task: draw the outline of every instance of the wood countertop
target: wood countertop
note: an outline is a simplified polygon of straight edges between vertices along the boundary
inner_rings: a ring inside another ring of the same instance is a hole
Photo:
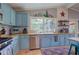
[[[29,35],[27,34],[13,34],[9,35],[5,34],[4,35],[0,35],[1,38],[13,38],[19,35]]]
[[[21,33],[19,34],[13,34],[9,35],[5,34],[4,35],[0,35],[0,37],[8,38],[12,38],[19,35],[39,35],[44,34],[45,35],[49,34],[53,35],[51,34],[56,35],[68,34],[79,34],[79,33],[31,33],[25,34]]]
[[[54,34],[58,35],[65,34],[79,34],[79,33],[28,33],[28,35],[35,35],[46,34]]]

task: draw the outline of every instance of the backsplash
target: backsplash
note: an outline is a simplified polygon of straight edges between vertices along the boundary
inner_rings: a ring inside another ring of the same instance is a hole
[[[0,25],[0,31],[4,28],[5,30],[5,34],[14,34],[23,33],[27,33],[27,27],[17,27],[9,26],[5,25],[7,26],[3,25]],[[1,35],[1,31],[0,33]]]
[[[10,26],[0,25],[0,32],[4,27],[5,31],[5,34],[10,34],[10,33],[9,29],[10,31]],[[1,35],[1,31],[0,33]]]
[[[12,27],[11,30],[12,34],[21,33],[25,33],[23,32],[27,33],[27,27]],[[26,31],[23,31],[24,30]]]

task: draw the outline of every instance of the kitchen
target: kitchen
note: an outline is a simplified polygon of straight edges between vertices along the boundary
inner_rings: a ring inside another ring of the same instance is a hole
[[[54,3],[56,4],[50,3],[40,3],[42,4],[38,3],[37,4],[33,3],[32,4],[30,3],[0,3],[0,54],[3,55],[68,55],[68,52],[73,52],[70,54],[74,54],[76,50],[72,49],[73,51],[70,50],[71,45],[72,43],[76,44],[78,43],[72,40],[69,40],[70,38],[75,37],[79,37],[79,16],[78,18],[79,12],[78,8],[79,4],[77,3]],[[78,51],[77,52],[78,54]]]

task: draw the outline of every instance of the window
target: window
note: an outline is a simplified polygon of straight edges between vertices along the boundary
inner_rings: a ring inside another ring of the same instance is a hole
[[[44,32],[43,31],[43,19],[39,18],[34,18],[32,19],[31,20],[31,28],[33,32],[38,33]]]
[[[42,18],[38,17],[35,17],[31,18],[30,24],[31,30],[33,33],[50,33],[54,31],[55,29],[55,25],[56,23],[54,19],[52,18]]]

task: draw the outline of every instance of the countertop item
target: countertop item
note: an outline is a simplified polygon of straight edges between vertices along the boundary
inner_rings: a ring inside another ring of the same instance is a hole
[[[71,37],[73,38],[69,38],[69,40],[79,42],[79,37]]]

